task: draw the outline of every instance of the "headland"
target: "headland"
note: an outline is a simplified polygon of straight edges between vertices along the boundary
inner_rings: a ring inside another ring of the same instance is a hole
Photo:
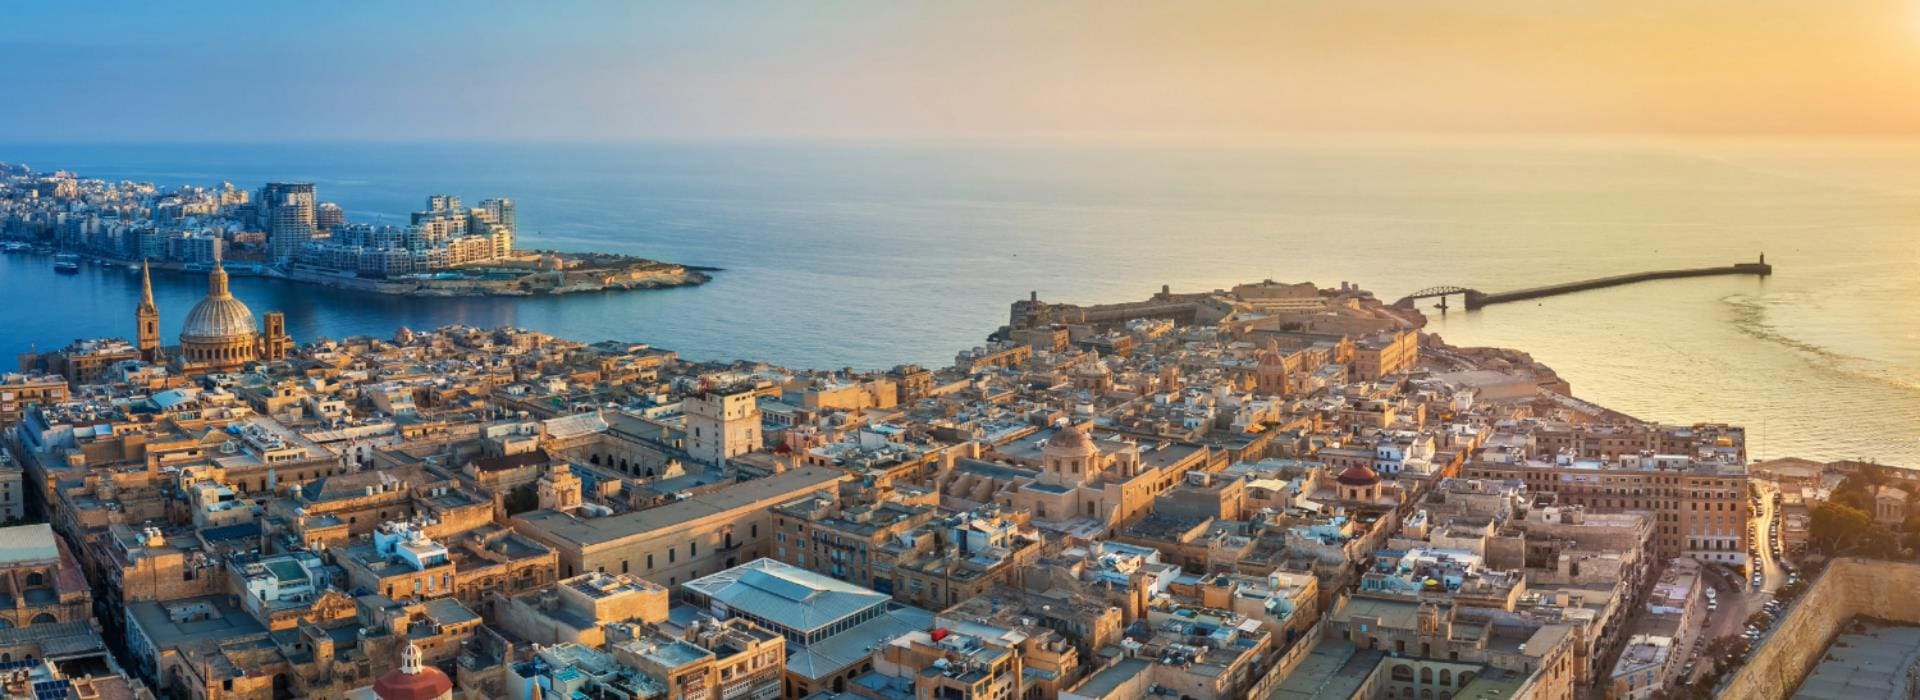
[[[519,231],[515,202],[495,197],[468,208],[458,196],[435,194],[402,225],[349,222],[340,205],[319,200],[313,183],[269,183],[252,192],[224,182],[218,187],[185,186],[166,188],[147,182],[109,182],[60,171],[42,174],[24,165],[0,164],[0,244],[6,252],[58,252],[69,266],[81,259],[135,269],[142,261],[161,269],[208,273],[219,258],[232,273],[381,294],[421,297],[529,296],[689,286],[709,282],[712,268],[694,268],[638,256],[601,252],[580,253],[516,248]]]

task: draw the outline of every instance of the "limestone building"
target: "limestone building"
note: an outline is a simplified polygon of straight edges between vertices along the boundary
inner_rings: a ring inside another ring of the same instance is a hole
[[[757,393],[748,388],[703,391],[685,400],[688,455],[697,463],[716,465],[735,456],[760,449],[762,442],[760,412],[757,403]]]
[[[1536,493],[1553,493],[1562,504],[1581,506],[1592,512],[1652,511],[1655,515],[1654,548],[1660,559],[1686,556],[1705,561],[1744,566],[1747,562],[1747,524],[1752,515],[1747,499],[1749,476],[1744,463],[1694,460],[1686,456],[1643,454],[1608,460],[1576,459],[1562,454],[1550,459],[1531,459],[1490,449],[1464,468],[1469,478],[1520,481]]]
[[[563,578],[589,572],[629,574],[671,586],[768,554],[774,535],[771,507],[797,499],[821,489],[834,489],[849,476],[842,471],[820,467],[805,467],[775,475],[728,486],[719,490],[674,501],[661,506],[617,515],[596,516],[585,509],[567,512],[545,508],[513,516],[513,528],[556,550]]]
[[[286,333],[284,316],[278,312],[269,314],[264,335],[249,306],[230,294],[228,274],[217,257],[209,279],[209,293],[189,311],[181,331],[178,361],[181,368],[191,372],[225,372],[239,369],[254,361],[284,359],[293,343]],[[136,312],[141,357],[158,357],[158,310],[152,303],[150,279],[144,279],[143,300]]]

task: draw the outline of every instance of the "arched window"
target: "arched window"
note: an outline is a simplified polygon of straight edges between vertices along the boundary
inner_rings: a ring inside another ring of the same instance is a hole
[[[1402,664],[1394,666],[1391,672],[1393,679],[1397,681],[1408,682],[1413,681],[1413,672],[1410,666]]]
[[[1442,669],[1439,674],[1439,683],[1442,685],[1452,685],[1452,672],[1447,669]]]
[[[43,574],[37,571],[29,573],[26,577],[26,584],[29,586],[39,586],[44,584],[45,580]]]
[[[1420,671],[1420,679],[1422,683],[1431,683],[1433,680],[1433,673],[1431,668],[1422,668]]]
[[[48,623],[53,623],[58,621],[56,617],[49,613],[40,613],[32,618],[29,625],[36,625]]]

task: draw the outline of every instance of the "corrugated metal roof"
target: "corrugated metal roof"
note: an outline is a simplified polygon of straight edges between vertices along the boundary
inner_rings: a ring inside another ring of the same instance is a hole
[[[885,604],[889,597],[866,588],[847,583],[771,559],[764,558],[689,582],[684,586],[728,606],[801,632],[810,632],[874,607]]]

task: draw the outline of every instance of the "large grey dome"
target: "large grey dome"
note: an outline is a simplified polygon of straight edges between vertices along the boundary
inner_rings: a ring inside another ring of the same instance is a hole
[[[215,267],[209,276],[209,292],[188,314],[181,335],[182,343],[223,343],[243,339],[251,340],[258,335],[258,326],[250,309],[230,293],[227,273],[216,257]]]
[[[243,302],[229,295],[215,296],[210,295],[196,304],[186,318],[181,337],[184,341],[216,342],[258,335],[258,326],[251,311]]]

